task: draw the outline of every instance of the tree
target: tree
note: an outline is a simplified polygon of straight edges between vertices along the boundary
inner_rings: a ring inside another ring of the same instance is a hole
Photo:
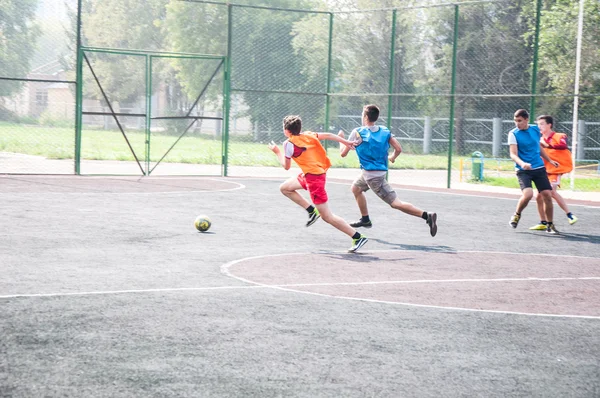
[[[540,34],[539,67],[542,83],[541,89],[547,92],[560,94],[573,93],[574,86],[576,50],[576,41],[579,6],[578,1],[568,0],[549,1],[542,13]],[[600,103],[600,51],[600,1],[586,1],[584,12],[584,23],[583,30],[580,90],[581,94],[596,94],[596,96],[583,96],[580,101],[580,111],[597,113]],[[569,112],[572,106],[572,98],[557,97],[552,101],[546,101],[546,113],[561,112]]]
[[[163,38],[160,29],[157,25],[157,21],[165,18],[164,0],[137,1],[133,0],[108,0],[96,1],[86,0],[83,5],[82,11],[82,43],[87,46],[133,50],[146,50],[151,51],[161,50],[163,45]],[[107,54],[86,53],[103,88],[111,101],[118,101],[122,103],[133,103],[145,95],[145,61],[144,57]],[[84,60],[84,86],[86,90],[84,94],[87,98],[103,99],[99,90]]]
[[[316,15],[309,12],[314,3],[306,0],[279,0],[275,1],[239,1],[238,4],[284,8],[307,9],[307,13],[239,7],[232,6],[232,38],[231,81],[233,94],[242,97],[242,101],[247,107],[246,116],[262,130],[280,131],[282,116],[292,113],[302,113],[307,127],[315,121],[312,115],[320,111],[311,101],[304,101],[298,94],[281,94],[274,91],[303,92],[325,91],[323,86],[315,83],[315,76],[302,67],[302,58],[308,55],[294,48],[293,42],[298,34],[293,30],[297,24]],[[227,55],[227,5],[174,2],[168,6],[168,14],[164,25],[173,51]],[[191,69],[185,70],[175,62],[174,66],[188,95],[197,94],[202,87],[195,77],[205,75],[205,71]],[[217,100],[221,87],[216,86],[208,96]]]
[[[0,71],[1,77],[25,78],[30,70],[30,62],[35,50],[36,40],[40,33],[39,29],[34,22],[38,0],[3,0],[0,4]],[[0,88],[0,96],[8,96],[20,89],[22,83],[13,81],[2,81]]]

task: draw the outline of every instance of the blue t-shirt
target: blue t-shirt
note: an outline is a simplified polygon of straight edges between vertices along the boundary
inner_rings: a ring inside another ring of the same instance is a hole
[[[526,130],[520,130],[516,127],[508,133],[508,145],[516,144],[518,148],[518,155],[520,159],[527,163],[531,164],[531,169],[543,168],[544,164],[540,152],[540,144],[541,132],[537,126],[530,125]],[[517,170],[522,170],[522,167],[517,164],[516,165]]]
[[[368,170],[388,170],[388,150],[390,146],[389,141],[392,133],[386,127],[380,126],[377,131],[372,131],[368,126],[363,126],[355,130],[361,136],[362,142],[356,147],[356,151],[359,158],[361,169]]]

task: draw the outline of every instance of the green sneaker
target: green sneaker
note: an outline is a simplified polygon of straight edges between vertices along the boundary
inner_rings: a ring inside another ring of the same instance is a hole
[[[309,215],[309,219],[307,223],[306,222],[306,227],[308,227],[315,223],[320,217],[320,215],[319,211],[315,208]]]
[[[351,248],[347,250],[349,251],[348,252],[354,253],[366,243],[367,243],[368,239],[366,236],[362,235],[357,239],[353,239],[353,244]]]
[[[540,223],[529,228],[529,230],[546,230],[547,228],[547,224],[543,223],[540,222]]]
[[[578,219],[575,215],[571,215],[571,217],[568,217],[569,221],[570,226],[571,225],[575,224],[578,220]]]

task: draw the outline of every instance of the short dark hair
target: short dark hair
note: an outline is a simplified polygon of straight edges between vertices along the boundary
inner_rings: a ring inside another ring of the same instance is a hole
[[[536,118],[538,119],[535,120],[543,120],[548,124],[552,125],[554,124],[553,117],[549,115],[542,115]]]
[[[374,122],[377,121],[379,116],[380,112],[379,108],[375,105],[374,104],[370,104],[363,107],[363,114],[367,116],[367,117],[370,122]]]
[[[529,113],[524,109],[519,109],[515,112],[514,116],[515,118],[517,117],[521,117],[525,119],[529,119]]]
[[[302,126],[302,122],[300,116],[298,115],[289,115],[284,117],[283,122],[283,126],[284,130],[288,130],[293,135],[299,135],[301,131]]]

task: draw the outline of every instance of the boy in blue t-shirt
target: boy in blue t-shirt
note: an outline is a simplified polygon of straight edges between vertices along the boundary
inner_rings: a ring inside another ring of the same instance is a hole
[[[423,211],[410,203],[400,201],[395,192],[386,180],[386,176],[388,168],[388,161],[393,163],[402,151],[401,145],[391,134],[388,128],[375,125],[380,113],[379,108],[375,105],[366,105],[363,109],[362,118],[363,126],[353,130],[350,135],[349,141],[358,141],[356,148],[361,168],[361,173],[353,183],[352,190],[361,213],[361,219],[349,225],[355,228],[360,227],[370,228],[372,223],[369,217],[365,192],[370,189],[380,198],[393,208],[414,216],[424,219],[429,227],[431,236],[435,236],[437,232],[437,214]],[[351,148],[340,145],[341,156],[345,157]],[[388,151],[391,145],[394,149],[394,153],[388,157]],[[342,138],[345,134],[340,130],[339,134]]]
[[[553,223],[552,187],[548,178],[542,157],[557,167],[558,163],[550,159],[541,146],[540,141],[541,133],[538,127],[529,125],[529,113],[523,109],[518,109],[513,116],[516,127],[508,133],[508,142],[510,149],[510,156],[516,165],[516,174],[522,191],[522,195],[517,204],[516,210],[509,223],[513,228],[517,228],[523,209],[527,206],[533,195],[532,182],[534,183],[543,201],[544,212],[548,221],[546,232],[553,234],[558,233]]]

